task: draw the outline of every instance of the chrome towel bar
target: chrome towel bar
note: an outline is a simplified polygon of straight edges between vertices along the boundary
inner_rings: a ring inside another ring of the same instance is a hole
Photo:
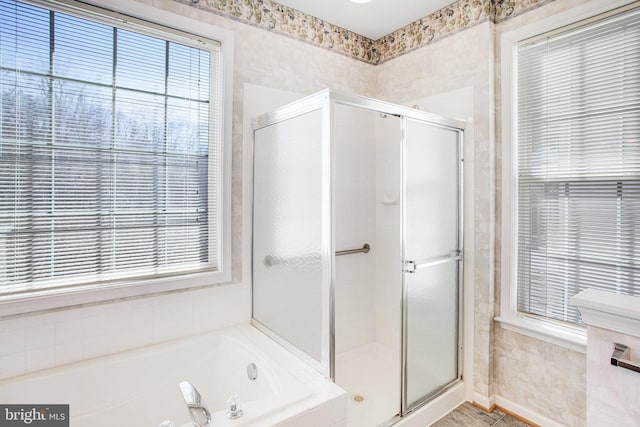
[[[368,253],[370,250],[370,246],[367,242],[361,248],[346,250],[337,251],[335,252],[335,256],[340,256],[353,254],[362,253]]]
[[[620,367],[634,371],[640,373],[640,365],[635,363],[630,360],[630,351],[629,347],[623,344],[618,343],[614,343],[614,349],[613,353],[611,357],[611,365]]]

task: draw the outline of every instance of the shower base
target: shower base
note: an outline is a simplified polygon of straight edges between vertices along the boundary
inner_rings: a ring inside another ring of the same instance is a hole
[[[347,427],[369,427],[383,425],[398,413],[400,405],[400,371],[398,351],[377,343],[370,343],[336,355],[336,383],[347,391],[348,400],[347,419]]]

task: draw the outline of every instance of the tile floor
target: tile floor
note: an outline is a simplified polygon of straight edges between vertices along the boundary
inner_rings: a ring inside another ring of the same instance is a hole
[[[488,413],[480,409],[475,407],[471,403],[466,402],[444,417],[430,426],[432,427],[530,427],[530,425],[515,418],[497,409],[495,409],[492,413]]]

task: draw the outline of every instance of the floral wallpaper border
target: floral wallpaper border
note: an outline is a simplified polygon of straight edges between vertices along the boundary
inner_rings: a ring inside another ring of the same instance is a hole
[[[377,40],[372,40],[335,25],[270,0],[175,0],[213,13],[327,49],[331,50],[370,64],[377,65],[399,56],[486,21],[500,22],[554,0],[459,0],[429,15]]]

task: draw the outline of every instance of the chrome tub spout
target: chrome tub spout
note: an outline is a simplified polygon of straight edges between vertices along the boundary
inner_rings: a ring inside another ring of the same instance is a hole
[[[193,424],[197,427],[211,427],[211,415],[206,405],[197,389],[188,381],[183,381],[179,383],[179,387],[190,414]]]

